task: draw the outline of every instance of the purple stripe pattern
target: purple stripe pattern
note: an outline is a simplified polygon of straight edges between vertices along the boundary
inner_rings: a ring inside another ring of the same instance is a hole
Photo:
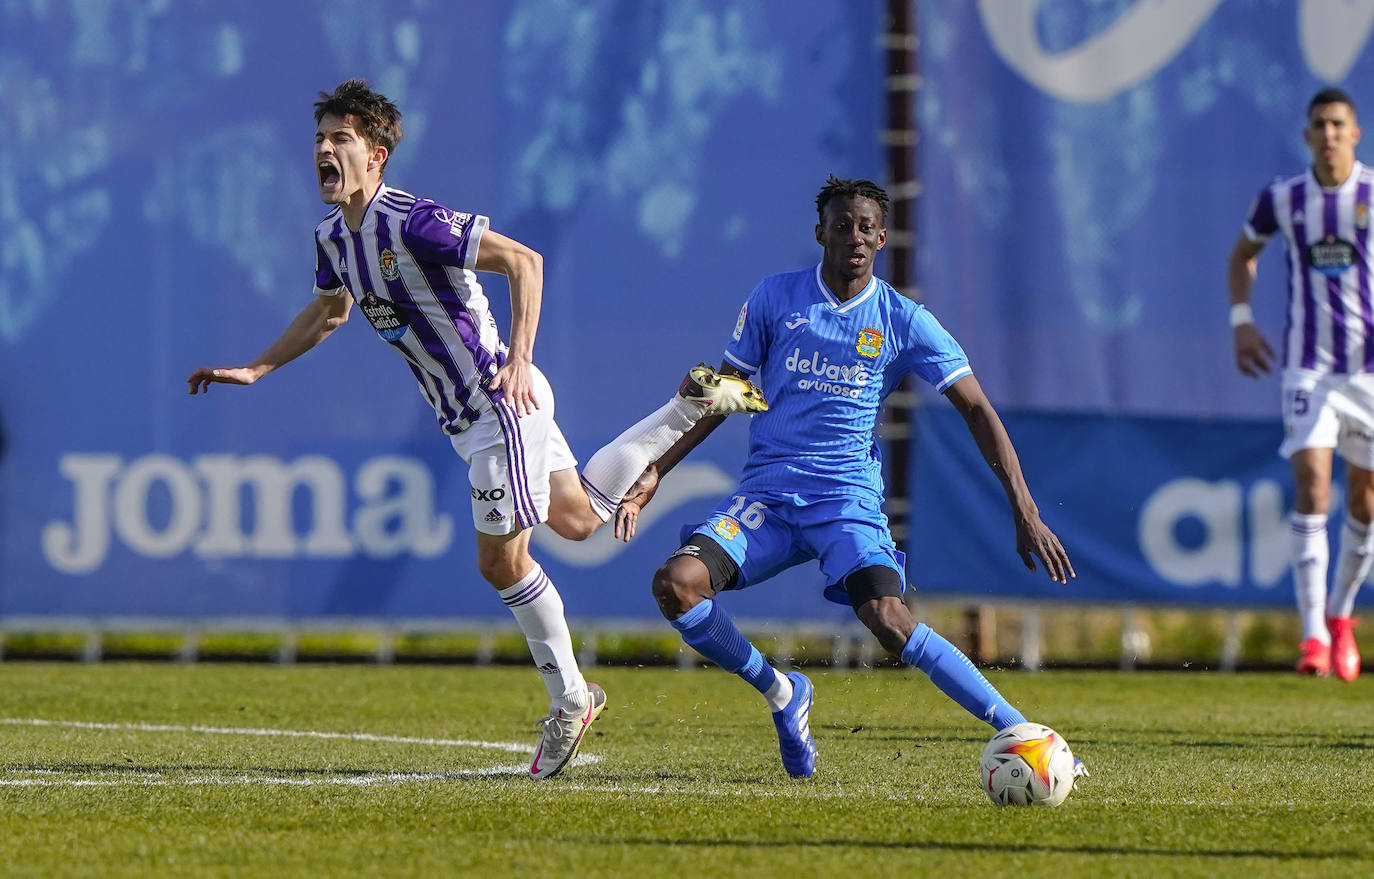
[[[508,475],[510,479],[512,496],[516,506],[516,522],[523,528],[533,527],[541,521],[531,495],[524,452],[524,445],[517,416],[509,404],[502,402],[495,402],[494,410],[504,433],[506,450],[509,462]]]
[[[511,608],[526,605],[538,599],[550,587],[551,582],[543,570],[539,569],[538,574],[532,582],[513,596],[503,598],[504,605]]]
[[[1314,369],[1316,364],[1316,306],[1306,248],[1308,242],[1305,215],[1297,212],[1305,204],[1306,188],[1305,181],[1301,180],[1293,185],[1290,196],[1290,204],[1294,206],[1293,235],[1295,241],[1300,242],[1298,260],[1301,267],[1301,295],[1303,324],[1302,333],[1301,366],[1306,369]]]
[[[1337,277],[1327,277],[1326,282],[1327,299],[1332,315],[1332,372],[1343,374],[1348,372],[1345,317],[1345,311],[1341,293],[1341,280]],[[1324,237],[1338,238],[1340,233],[1337,216],[1338,192],[1323,192],[1322,226]]]
[[[1362,369],[1368,372],[1374,365],[1374,303],[1371,296],[1369,256],[1370,234],[1369,210],[1366,206],[1364,227],[1360,228],[1359,204],[1369,206],[1372,186],[1370,180],[1362,180],[1356,187],[1356,209],[1354,237],[1357,260],[1357,285],[1364,350],[1360,362]]]

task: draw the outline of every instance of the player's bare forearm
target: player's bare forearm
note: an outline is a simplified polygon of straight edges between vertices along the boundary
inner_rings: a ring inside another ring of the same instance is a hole
[[[475,267],[479,270],[506,274],[510,291],[512,314],[507,361],[490,384],[490,389],[503,391],[519,416],[540,408],[534,395],[531,372],[534,346],[542,304],[543,262],[539,253],[515,240],[488,229],[482,238]]]
[[[248,385],[310,350],[320,343],[346,322],[352,303],[351,297],[344,291],[334,296],[318,296],[301,311],[277,340],[248,365],[228,367],[202,367],[195,370],[188,379],[189,393],[208,391],[210,385],[216,383]]]
[[[1010,505],[1016,530],[1017,550],[1028,570],[1035,571],[1035,557],[1040,559],[1048,576],[1057,582],[1066,583],[1068,578],[1076,576],[1066,551],[1054,533],[1041,521],[1038,508],[1031,494],[1009,436],[998,415],[974,378],[968,376],[954,383],[946,392],[946,396],[964,418],[987,464],[1002,484]]]

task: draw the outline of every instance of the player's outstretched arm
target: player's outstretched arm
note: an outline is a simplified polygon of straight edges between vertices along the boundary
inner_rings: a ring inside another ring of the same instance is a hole
[[[505,274],[509,284],[512,313],[509,348],[506,361],[490,384],[491,390],[504,389],[506,398],[516,410],[517,415],[524,415],[539,408],[533,393],[532,355],[542,303],[543,262],[538,252],[513,239],[489,230],[482,235],[475,267],[479,270]]]
[[[342,290],[334,295],[319,295],[302,310],[278,339],[250,365],[230,367],[199,367],[188,378],[189,393],[207,392],[211,384],[218,383],[250,385],[271,371],[294,359],[319,344],[347,320],[352,304],[352,297]]]
[[[1274,352],[1265,338],[1255,326],[1250,306],[1257,271],[1258,257],[1266,242],[1251,241],[1243,232],[1233,248],[1228,261],[1227,280],[1232,313],[1233,339],[1236,365],[1240,372],[1252,378],[1271,372]]]
[[[1016,452],[1001,420],[975,378],[970,375],[956,381],[944,394],[964,418],[985,460],[1003,485],[1011,507],[1016,530],[1017,551],[1027,568],[1032,571],[1036,570],[1035,557],[1040,559],[1048,576],[1059,583],[1067,583],[1067,579],[1076,575],[1067,553],[1056,536],[1040,519],[1038,508],[1025,481]]]

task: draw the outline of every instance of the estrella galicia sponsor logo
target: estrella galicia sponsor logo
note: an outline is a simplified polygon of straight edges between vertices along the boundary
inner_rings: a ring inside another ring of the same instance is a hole
[[[500,487],[492,489],[479,489],[473,486],[471,493],[473,499],[482,502],[498,502],[506,497],[506,492],[504,487]]]
[[[408,321],[402,311],[389,301],[378,296],[373,292],[368,292],[359,303],[365,316],[385,341],[394,342],[401,338],[408,329]]]
[[[1309,266],[1330,278],[1337,278],[1354,264],[1356,257],[1356,250],[1353,244],[1328,234],[1320,241],[1309,245],[1307,251]]]
[[[453,211],[443,208],[437,208],[434,213],[436,220],[449,226],[450,233],[455,237],[463,237],[473,217],[470,213]]]
[[[884,336],[877,328],[866,328],[858,334],[856,346],[858,353],[869,358],[875,358],[881,353]]]
[[[382,276],[387,280],[396,280],[400,275],[397,259],[393,251],[388,248],[382,250],[379,256],[379,266]]]
[[[739,523],[729,517],[720,519],[715,525],[714,529],[720,536],[728,540],[734,540],[739,533],[740,529]]]
[[[867,366],[857,363],[848,365],[832,364],[818,352],[813,352],[809,358],[803,357],[799,348],[795,348],[783,365],[791,372],[815,378],[803,378],[798,381],[798,388],[805,390],[816,390],[824,393],[856,399],[860,397],[864,388],[872,379],[874,375]]]

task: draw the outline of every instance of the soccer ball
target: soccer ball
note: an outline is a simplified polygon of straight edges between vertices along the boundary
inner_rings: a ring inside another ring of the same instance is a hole
[[[996,805],[1037,806],[1057,806],[1065,800],[1075,785],[1075,759],[1068,745],[1060,735],[1048,727],[1038,723],[1024,722],[1006,728],[995,734],[984,749],[980,763],[983,788]]]

